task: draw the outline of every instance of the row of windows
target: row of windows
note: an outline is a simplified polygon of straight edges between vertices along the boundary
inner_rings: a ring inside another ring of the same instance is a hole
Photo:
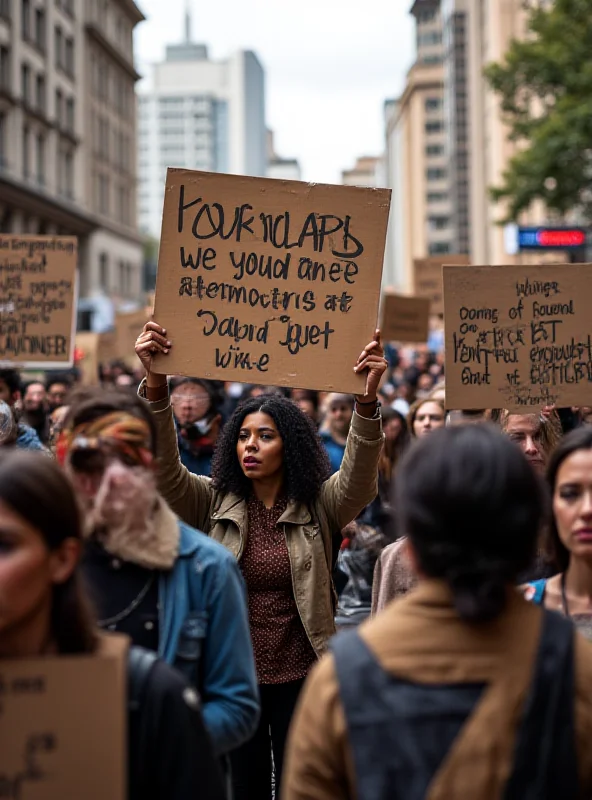
[[[93,175],[94,199],[95,211],[106,216],[112,215],[121,223],[125,225],[131,224],[132,201],[131,191],[128,185],[123,183],[116,184],[111,182],[110,177],[106,174],[96,171]]]
[[[33,179],[41,186],[45,185],[47,177],[46,173],[48,161],[47,156],[47,139],[42,133],[35,134],[26,124],[22,131],[22,174],[25,179]],[[74,166],[75,152],[73,147],[59,142],[57,152],[57,190],[59,194],[70,198],[74,197]],[[6,117],[0,114],[0,150],[5,144]],[[5,154],[2,150],[0,157],[4,163]]]
[[[112,126],[107,118],[101,115],[97,115],[93,114],[91,118],[94,141],[94,154],[105,161],[111,161],[113,165],[124,170],[131,171],[131,147],[129,135],[118,129]]]
[[[117,291],[125,296],[131,295],[134,290],[133,283],[133,275],[134,269],[132,263],[121,260],[117,260],[117,283],[115,286],[109,279],[110,266],[107,252],[102,252],[99,257],[99,279],[101,287],[108,291],[111,290]]]
[[[426,177],[428,181],[436,181],[445,180],[447,177],[447,170],[443,168],[435,168],[431,167],[426,170]]]
[[[133,113],[135,103],[133,86],[128,78],[119,70],[110,68],[106,60],[93,54],[91,58],[91,85],[93,93],[98,99],[112,106],[120,116],[130,119]]]

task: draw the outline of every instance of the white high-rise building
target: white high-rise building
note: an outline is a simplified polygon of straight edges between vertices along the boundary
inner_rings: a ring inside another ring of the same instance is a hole
[[[185,42],[167,47],[165,61],[154,65],[151,83],[139,88],[138,107],[138,170],[140,178],[138,200],[140,230],[157,238],[160,234],[165,182],[167,167],[183,167],[191,169],[257,176],[265,176],[267,168],[267,131],[265,121],[265,92],[264,69],[253,51],[239,51],[223,61],[210,60],[206,45],[191,42],[190,22],[187,16]]]

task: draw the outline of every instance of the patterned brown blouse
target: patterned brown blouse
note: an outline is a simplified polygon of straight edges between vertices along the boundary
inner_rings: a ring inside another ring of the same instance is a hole
[[[278,524],[278,520],[285,511],[287,503],[285,499],[280,500],[270,509],[255,498],[248,500],[248,534],[245,548],[240,565],[247,587],[249,620],[259,684],[277,684],[297,680],[305,677],[316,658],[301,621],[294,597],[289,555],[283,527]]]

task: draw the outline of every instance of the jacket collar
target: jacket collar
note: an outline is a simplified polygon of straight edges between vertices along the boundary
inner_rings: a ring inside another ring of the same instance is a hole
[[[246,499],[234,493],[228,493],[223,498],[219,508],[212,515],[212,519],[217,520],[224,520],[233,522],[239,526],[244,523],[247,512],[247,503]],[[310,511],[306,505],[298,501],[290,500],[287,505],[286,509],[279,519],[277,523],[304,524],[310,523],[311,519]]]

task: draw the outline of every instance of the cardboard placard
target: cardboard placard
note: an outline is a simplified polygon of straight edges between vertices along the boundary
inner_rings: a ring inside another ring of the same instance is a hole
[[[393,341],[405,343],[424,343],[428,340],[429,330],[430,300],[425,298],[409,297],[386,291],[383,295],[381,321],[381,329],[383,341]]]
[[[76,337],[76,348],[82,356],[77,365],[82,374],[82,384],[87,385],[96,385],[100,384],[99,371],[100,365],[108,363],[118,358],[117,339],[115,332],[104,333],[86,332],[77,332]]]
[[[590,303],[592,299],[592,265],[561,265],[547,266],[473,267],[469,269],[444,266],[445,335],[446,339],[446,390],[447,406],[452,409],[503,408],[525,414],[553,403],[559,407],[592,405],[592,338],[590,320]]]
[[[442,256],[434,256],[414,260],[414,295],[429,299],[431,303],[430,313],[434,315],[442,315],[444,312],[442,282],[442,269],[443,265],[469,266],[470,262],[469,256],[463,255],[444,255]]]
[[[127,760],[125,659],[111,653],[103,655],[0,660],[0,783],[2,797],[42,800],[70,799],[99,800],[123,800],[127,797],[126,764]]]
[[[145,324],[150,318],[149,310],[145,308],[140,310],[131,312],[118,314],[115,319],[116,344],[117,358],[123,361],[132,368],[140,364],[135,353],[135,343]]]
[[[73,365],[74,340],[76,317],[77,237],[71,237],[16,234],[0,234],[0,364],[30,369],[64,368]]]
[[[168,169],[157,277],[154,320],[164,327],[174,346],[168,356],[155,356],[153,371],[235,381],[349,392],[363,392],[365,377],[352,371],[362,348],[372,339],[377,319],[390,197],[390,190],[335,186]]]

